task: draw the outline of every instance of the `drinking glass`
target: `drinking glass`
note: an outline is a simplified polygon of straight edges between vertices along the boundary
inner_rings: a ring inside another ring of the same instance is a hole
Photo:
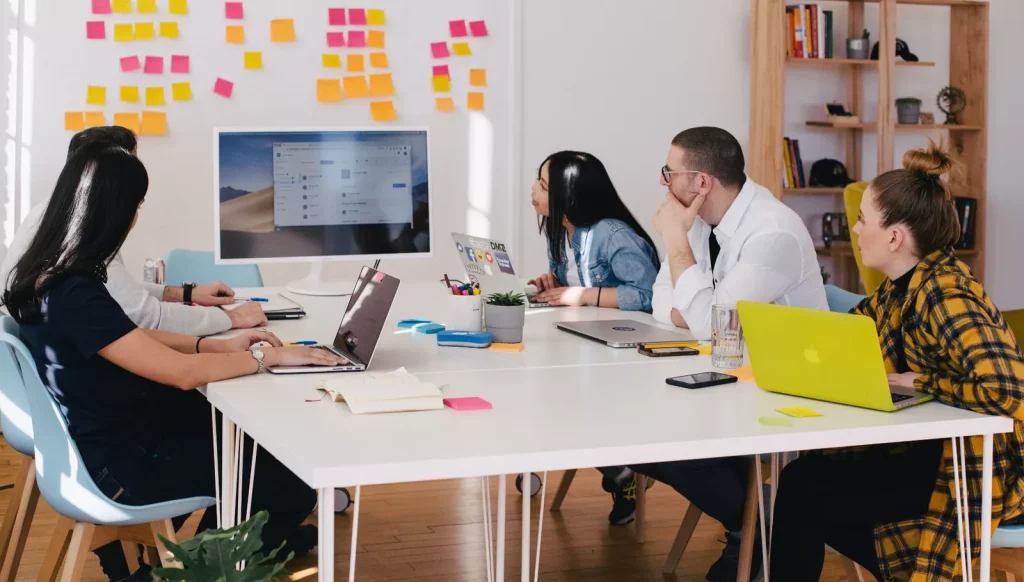
[[[712,365],[718,368],[727,369],[739,368],[743,365],[744,357],[744,338],[738,311],[735,305],[714,305],[712,309]]]

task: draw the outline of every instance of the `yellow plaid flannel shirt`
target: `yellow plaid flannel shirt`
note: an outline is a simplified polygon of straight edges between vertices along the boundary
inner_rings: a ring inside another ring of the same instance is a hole
[[[1017,419],[1013,433],[994,437],[993,526],[1024,514],[1024,360],[1017,342],[1001,315],[966,265],[957,259],[950,248],[927,255],[917,266],[906,294],[901,297],[889,280],[852,311],[874,319],[888,372],[895,372],[897,334],[902,334],[906,360],[910,370],[921,374],[914,386],[950,406]],[[876,551],[885,580],[922,582],[961,580],[951,444],[947,440],[938,480],[923,518],[879,525],[875,529]],[[982,437],[965,438],[973,560],[980,556],[982,473]]]

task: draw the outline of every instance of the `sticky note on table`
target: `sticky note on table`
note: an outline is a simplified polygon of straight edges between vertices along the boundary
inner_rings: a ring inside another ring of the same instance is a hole
[[[450,54],[446,42],[436,42],[431,44],[431,50],[433,58],[445,58],[450,56]]]
[[[470,69],[470,86],[487,86],[487,75],[485,69]]]
[[[361,75],[359,76],[346,76],[343,80],[345,98],[364,98],[369,96],[369,89],[366,78],[367,77]]]
[[[370,53],[369,57],[370,65],[374,68],[385,69],[389,67],[388,58],[386,54],[387,53],[378,52],[374,53]]]
[[[348,37],[348,46],[352,48],[361,48],[366,47],[366,35],[365,31],[350,31]]]
[[[66,112],[64,120],[64,129],[67,131],[79,131],[85,128],[83,112]]]
[[[317,84],[317,98],[318,102],[325,103],[337,102],[342,101],[341,83],[339,79],[318,79]]]
[[[344,32],[328,32],[326,34],[328,47],[345,47],[345,36]]]
[[[367,46],[371,48],[385,48],[385,35],[384,31],[372,30],[368,32],[367,39]]]
[[[192,99],[192,94],[190,84],[189,82],[181,82],[171,84],[172,99],[176,101],[188,101]]]
[[[244,26],[236,25],[228,25],[225,29],[225,39],[228,44],[244,44],[245,40],[245,30]]]
[[[480,20],[478,21],[473,21],[469,23],[470,29],[473,37],[486,37],[489,35],[487,27],[485,21]]]
[[[364,55],[360,54],[349,54],[347,56],[346,63],[348,71],[353,72],[365,72],[365,64]]]
[[[482,111],[485,109],[484,100],[484,93],[480,92],[469,92],[467,96],[467,108],[472,111]]]
[[[736,377],[743,382],[755,382],[755,379],[751,364],[748,363],[742,367],[725,372]]]
[[[180,34],[179,32],[178,23],[174,21],[166,21],[160,23],[159,27],[160,29],[160,36],[164,38],[170,38],[174,39],[179,38]]]
[[[322,61],[324,68],[340,68],[342,67],[340,55],[334,54],[322,54]]]
[[[104,112],[100,111],[89,111],[85,112],[84,119],[85,127],[100,127],[106,125]]]
[[[184,15],[188,14],[188,4],[187,0],[169,0],[169,13],[177,15]]]
[[[158,87],[147,87],[145,93],[145,104],[148,106],[161,106],[165,105],[165,94],[164,87],[160,86]]]
[[[244,6],[242,2],[225,2],[225,19],[233,19],[237,20],[244,19]]]
[[[791,419],[783,417],[760,417],[758,420],[761,425],[772,427],[792,427],[793,424]]]
[[[153,22],[139,22],[135,24],[135,40],[151,40],[155,38],[156,32]]]
[[[472,54],[469,43],[465,42],[461,42],[452,44],[452,49],[455,55],[464,56],[471,56]]]
[[[109,0],[92,0],[92,14],[109,14],[112,12],[111,1]]]
[[[131,12],[131,0],[112,0],[112,12],[125,14]]]
[[[385,122],[397,120],[397,113],[394,107],[393,102],[389,101],[383,102],[371,102],[371,116],[375,122]]]
[[[776,409],[776,411],[791,417],[800,418],[822,417],[823,415],[805,406],[798,406],[796,407],[782,408]]]
[[[164,59],[160,56],[146,56],[144,68],[144,73],[149,74],[163,74],[164,68]]]
[[[434,76],[432,80],[433,88],[434,92],[448,92],[451,90],[450,85],[450,76]]]
[[[433,68],[433,76],[450,76],[449,65],[434,65]]]
[[[461,397],[457,398],[443,398],[444,405],[456,411],[465,411],[488,410],[492,409],[491,403],[479,397]]]
[[[367,25],[367,17],[365,9],[358,9],[354,8],[349,10],[348,15],[349,24],[354,26],[357,25],[362,26]]]
[[[86,103],[92,105],[105,105],[106,101],[106,88],[102,86],[93,86],[89,85],[87,89]]]
[[[186,55],[172,55],[171,58],[171,68],[170,66],[171,73],[180,74],[187,74],[190,70],[190,57]]]
[[[166,113],[162,112],[147,111],[143,111],[141,115],[140,133],[144,135],[166,135],[167,131],[167,126]]]
[[[139,114],[134,112],[130,113],[114,113],[113,125],[123,127],[137,133],[139,132]]]
[[[262,52],[244,52],[244,68],[248,70],[258,70],[263,68],[262,57]]]
[[[329,25],[334,26],[347,26],[346,9],[342,8],[329,8],[328,13]]]
[[[395,90],[391,74],[377,74],[369,76],[370,88],[370,93],[372,97],[386,97],[395,95]]]
[[[367,24],[371,26],[382,26],[386,24],[385,11],[380,9],[368,9],[366,12]]]
[[[128,56],[120,58],[120,67],[123,72],[132,72],[141,69],[141,64],[138,56]]]
[[[521,352],[525,348],[525,344],[521,343],[512,344],[502,343],[493,343],[489,349],[490,351],[513,352]]]
[[[134,26],[129,23],[114,23],[114,38],[115,42],[125,42],[134,40]]]
[[[134,103],[139,101],[139,88],[136,86],[120,86],[120,100],[124,102],[129,102]]]
[[[105,22],[101,21],[88,21],[86,24],[86,33],[87,39],[105,39],[106,35]]]
[[[271,41],[276,43],[287,42],[294,42],[296,37],[293,19],[276,19],[271,21]]]
[[[450,36],[454,38],[468,37],[467,25],[465,20],[453,20],[449,22]]]
[[[138,0],[137,5],[137,12],[140,14],[150,14],[157,13],[157,5],[156,0]]]
[[[437,111],[442,112],[452,112],[456,111],[456,106],[453,99],[449,97],[437,97],[436,100],[436,107]]]
[[[215,82],[214,89],[215,93],[224,97],[229,98],[232,96],[233,90],[233,83],[222,78],[217,78]]]

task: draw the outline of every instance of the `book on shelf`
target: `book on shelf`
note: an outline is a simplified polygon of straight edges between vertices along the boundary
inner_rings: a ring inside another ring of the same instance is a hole
[[[784,138],[784,149],[783,147],[785,165],[784,172],[784,182],[783,187],[789,189],[806,188],[807,184],[803,168],[803,164],[799,146],[799,140]]]
[[[975,198],[961,197],[956,197],[955,199],[960,225],[960,236],[958,241],[955,245],[956,249],[968,250],[975,248],[975,231],[977,219],[977,201]]]
[[[822,10],[818,4],[800,4],[786,6],[787,15],[788,41],[787,53],[790,58],[806,59],[810,58],[817,59],[833,58],[833,13],[829,10]]]
[[[807,186],[803,166],[802,157],[799,145],[799,140],[792,140],[792,145],[794,152],[794,158],[796,161],[796,167],[795,169],[798,177],[797,182],[797,187],[802,188],[806,188]]]
[[[792,166],[790,155],[789,138],[784,138],[784,146],[783,150],[784,158],[784,188],[790,189],[794,188]]]

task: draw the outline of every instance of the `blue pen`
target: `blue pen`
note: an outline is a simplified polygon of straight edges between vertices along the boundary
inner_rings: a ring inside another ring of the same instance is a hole
[[[246,301],[255,302],[261,302],[265,303],[269,302],[269,299],[265,298],[255,297],[251,297],[253,298],[243,299],[236,299],[235,302],[248,302]]]
[[[312,346],[316,345],[320,342],[314,341],[305,340],[303,341],[291,342],[287,345],[293,345]]]

